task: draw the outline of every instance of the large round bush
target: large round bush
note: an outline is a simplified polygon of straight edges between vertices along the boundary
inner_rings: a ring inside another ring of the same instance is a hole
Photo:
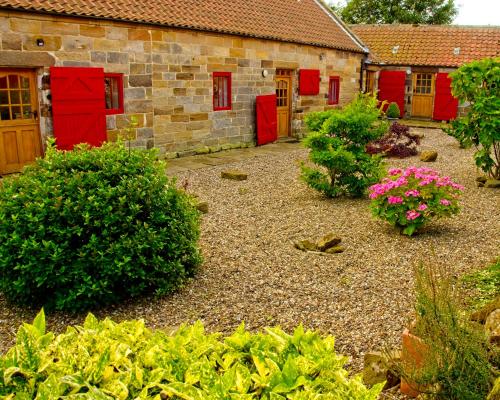
[[[161,295],[172,291],[193,274],[200,260],[197,242],[199,235],[198,213],[188,196],[176,189],[173,183],[165,175],[164,165],[156,160],[156,154],[152,151],[127,150],[120,144],[106,144],[100,148],[79,147],[68,153],[49,148],[44,159],[40,159],[17,177],[5,179],[0,191],[0,288],[8,299],[18,304],[44,306],[53,309],[81,310],[152,292]]]

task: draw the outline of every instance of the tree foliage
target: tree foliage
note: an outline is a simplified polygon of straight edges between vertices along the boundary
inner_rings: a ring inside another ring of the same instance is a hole
[[[452,122],[452,127],[447,132],[454,137],[465,147],[475,146],[477,150],[475,154],[476,165],[493,178],[500,179],[500,57],[494,57],[472,62],[464,65],[452,74],[452,92],[461,102],[471,104],[466,115]]]
[[[346,23],[353,24],[365,23],[374,24],[390,24],[394,23],[413,24],[450,24],[458,13],[454,0],[349,0],[345,6],[337,4],[331,7],[335,12],[339,14]]]

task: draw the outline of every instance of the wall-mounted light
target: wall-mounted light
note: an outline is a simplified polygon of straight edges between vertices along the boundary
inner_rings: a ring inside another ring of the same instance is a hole
[[[40,38],[37,38],[36,41],[37,46],[39,47],[43,47],[45,44],[44,39]]]
[[[407,75],[411,75],[411,69],[407,69],[406,72]]]
[[[320,53],[319,57],[320,61],[323,61],[324,60],[326,56],[325,53]]]
[[[268,75],[268,72],[265,68],[262,72],[262,75],[265,79]]]

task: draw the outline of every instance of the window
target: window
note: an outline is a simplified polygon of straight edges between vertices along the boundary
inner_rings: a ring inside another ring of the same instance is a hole
[[[213,72],[213,103],[214,111],[223,110],[231,110],[231,72]]]
[[[331,76],[329,79],[328,100],[328,104],[331,105],[338,104],[339,102],[340,77],[336,76]]]
[[[368,93],[373,94],[374,92],[375,76],[376,72],[374,71],[366,71],[365,89],[365,93]]]
[[[320,70],[304,69],[300,69],[299,72],[299,95],[318,95],[320,90]]]
[[[124,112],[123,99],[123,74],[115,73],[104,73],[105,89],[105,104],[106,114],[120,114]]]
[[[415,73],[414,84],[414,89],[413,93],[416,94],[421,94],[423,95],[428,94],[432,94],[433,90],[433,78],[434,78],[433,74],[427,73],[417,73],[416,75]]]

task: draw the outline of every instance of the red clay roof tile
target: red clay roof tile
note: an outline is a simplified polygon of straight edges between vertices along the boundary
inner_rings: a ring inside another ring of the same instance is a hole
[[[5,8],[90,17],[129,21],[208,31],[227,33],[321,46],[359,52],[363,52],[362,44],[358,43],[346,27],[327,11],[321,0],[202,0],[40,0],[0,0],[0,8]]]
[[[429,25],[351,25],[351,29],[370,49],[370,60],[374,62],[395,65],[434,66],[457,67],[467,62],[487,57],[500,56],[500,27],[492,26],[485,27]],[[393,53],[394,46],[399,46],[398,52]],[[453,53],[458,48],[458,54]]]

